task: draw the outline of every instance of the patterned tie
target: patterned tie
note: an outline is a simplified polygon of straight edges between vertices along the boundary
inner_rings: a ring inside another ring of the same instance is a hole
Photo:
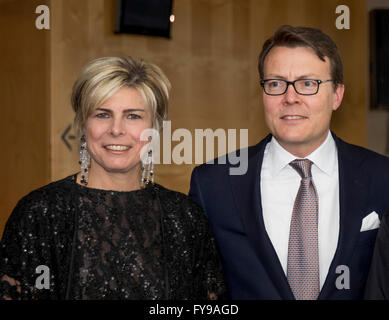
[[[316,190],[311,174],[311,170],[312,162],[307,159],[296,159],[289,164],[298,172],[302,179],[295,201],[292,215],[288,248],[287,277],[290,286],[297,300],[313,300],[317,299],[320,290],[319,273],[318,234],[318,198]]]

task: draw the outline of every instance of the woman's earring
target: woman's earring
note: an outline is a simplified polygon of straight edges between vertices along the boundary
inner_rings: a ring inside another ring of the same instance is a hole
[[[147,154],[146,158],[142,161],[142,170],[141,187],[144,188],[150,183],[154,183],[154,166],[152,154],[152,149],[150,149]]]
[[[85,185],[86,187],[88,184],[88,171],[90,164],[90,155],[87,149],[87,144],[85,135],[82,135],[81,138],[80,155],[80,159],[79,163],[81,168],[81,183]]]

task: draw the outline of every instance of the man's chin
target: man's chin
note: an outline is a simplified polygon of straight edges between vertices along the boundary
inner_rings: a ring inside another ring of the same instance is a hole
[[[289,134],[290,135],[274,135],[278,142],[282,145],[295,145],[293,146],[309,144],[310,142],[308,138],[306,136]]]
[[[278,142],[284,149],[293,154],[300,157],[304,157],[308,155],[318,148],[325,140],[326,136],[320,138],[318,137],[314,138],[305,136],[282,136],[278,138],[275,136]]]

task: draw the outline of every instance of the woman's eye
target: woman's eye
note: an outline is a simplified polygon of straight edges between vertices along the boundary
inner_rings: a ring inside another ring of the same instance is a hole
[[[136,119],[141,119],[141,116],[137,114],[132,114],[132,113],[128,115],[128,118],[131,119],[135,120]]]
[[[107,118],[109,115],[106,113],[99,113],[95,115],[97,116],[95,117],[100,118]]]

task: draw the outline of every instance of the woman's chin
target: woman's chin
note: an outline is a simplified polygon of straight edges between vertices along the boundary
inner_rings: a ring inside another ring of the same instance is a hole
[[[142,165],[138,164],[133,166],[123,165],[113,165],[105,167],[104,168],[105,171],[111,173],[123,174],[127,174],[136,171],[141,170],[141,166]]]

